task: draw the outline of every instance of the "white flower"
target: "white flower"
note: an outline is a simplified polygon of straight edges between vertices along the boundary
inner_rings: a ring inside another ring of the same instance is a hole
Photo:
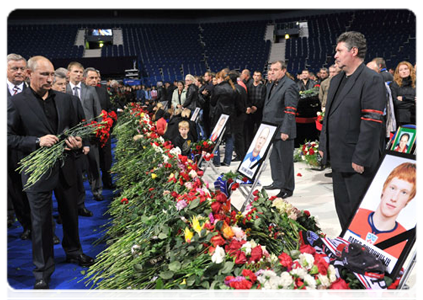
[[[282,273],[280,277],[281,277],[281,283],[283,287],[284,289],[285,287],[285,289],[289,287],[293,282],[292,276],[287,272],[286,271]]]
[[[252,246],[250,242],[249,241],[244,244],[242,246],[241,250],[247,255],[251,254],[251,252]]]
[[[240,228],[236,226],[232,227],[231,227],[234,234],[235,235],[234,238],[239,241],[244,240],[246,239],[246,235],[244,231]]]
[[[198,176],[196,171],[195,170],[191,170],[189,173],[189,176],[192,178],[194,178]]]
[[[158,139],[160,142],[161,143],[163,144],[165,141],[161,135]]]
[[[331,283],[337,280],[336,271],[335,267],[333,265],[329,265],[328,270],[327,269],[329,280]]]
[[[294,276],[295,275],[296,275],[300,278],[303,279],[304,277],[307,273],[307,271],[303,268],[299,268],[301,267],[297,268],[296,268],[290,271],[290,274]]]
[[[167,163],[169,159],[170,158],[166,155],[162,155],[162,156],[164,163]]]
[[[268,258],[268,262],[272,264],[273,264],[277,263],[279,259],[278,258],[273,252]]]
[[[223,248],[219,246],[218,245],[215,249],[214,254],[213,254],[211,259],[214,263],[218,264],[222,263],[224,258],[225,258],[225,252]]]
[[[172,148],[169,152],[170,154],[174,156],[178,156],[178,154],[181,154],[181,151],[179,147],[176,147]]]
[[[319,280],[321,285],[325,287],[329,287],[330,285],[331,284],[329,279],[328,276],[320,274],[316,275],[318,276],[318,280]]]
[[[138,252],[139,248],[140,249],[142,248],[138,245],[133,245],[131,248],[131,254],[133,255]]]
[[[314,256],[308,253],[301,253],[299,257],[299,261],[302,266],[309,270],[310,269],[311,269],[314,263]]]
[[[314,278],[310,274],[306,274],[304,277],[304,281],[310,289],[316,289],[316,282]]]

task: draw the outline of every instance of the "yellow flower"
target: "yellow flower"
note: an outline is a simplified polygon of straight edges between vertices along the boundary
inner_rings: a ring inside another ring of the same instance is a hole
[[[141,115],[142,119],[145,115],[145,113],[141,113],[140,117]]]
[[[186,283],[186,279],[184,279],[181,284],[181,285],[185,285]]]
[[[158,176],[154,173],[151,174],[152,179],[158,178],[156,177]]]
[[[199,220],[194,216],[192,219],[192,227],[194,230],[196,232],[201,236],[202,225],[201,227]]]
[[[194,233],[190,231],[188,227],[186,227],[184,233],[185,238],[186,242],[188,242],[189,243],[193,237],[194,235]]]

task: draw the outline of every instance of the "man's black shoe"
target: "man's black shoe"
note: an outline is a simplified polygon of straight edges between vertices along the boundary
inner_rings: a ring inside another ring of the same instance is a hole
[[[224,162],[223,163],[222,161],[221,166],[230,166],[230,165]]]
[[[13,217],[9,217],[7,222],[8,228],[12,227],[14,223],[14,218]]]
[[[53,241],[54,245],[60,244],[60,240],[55,234],[53,237]]]
[[[326,177],[332,178],[332,172],[324,174],[325,178]]]
[[[79,208],[78,211],[78,215],[86,217],[89,217],[93,216],[93,213],[90,211],[85,207],[81,208]]]
[[[276,197],[284,199],[292,196],[293,194],[293,192],[287,191],[282,191],[276,195]]]
[[[75,256],[67,256],[66,261],[68,263],[76,263],[80,266],[84,267],[88,267],[94,264],[95,262],[94,258],[92,258],[83,253],[82,254]]]
[[[49,289],[49,285],[48,284],[45,280],[41,279],[42,280],[36,280],[35,284],[34,285],[34,289]]]
[[[20,236],[20,237],[22,240],[26,240],[31,239],[31,230],[29,229],[25,229],[23,233]]]
[[[232,159],[232,162],[237,162],[242,160],[238,157],[234,157],[236,158]]]
[[[280,188],[272,184],[271,184],[267,186],[262,187],[267,190],[271,190],[280,189]]]
[[[94,199],[97,201],[103,201],[104,199],[104,197],[100,194],[93,194]]]

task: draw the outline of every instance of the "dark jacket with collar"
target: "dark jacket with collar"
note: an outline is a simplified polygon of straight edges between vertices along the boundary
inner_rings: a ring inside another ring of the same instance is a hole
[[[345,73],[342,71],[332,79],[329,88],[324,120],[320,138],[319,150],[324,151],[323,164],[326,164],[329,158],[332,169],[341,172],[353,172],[352,163],[363,166],[367,169],[373,170],[377,165],[381,153],[380,138],[383,123],[382,119],[386,100],[385,96],[386,92],[383,78],[377,73],[369,69],[362,63],[350,77],[336,99],[334,99],[338,88]]]
[[[94,87],[85,85],[84,83],[81,83],[81,94],[80,92],[81,97],[80,98],[81,104],[83,108],[85,116],[87,120],[90,120],[100,115],[101,113],[101,106],[99,98],[96,91]],[[70,84],[68,84],[66,89],[66,93],[73,95]]]
[[[226,125],[226,129],[225,134],[232,134],[232,128],[235,124],[236,120],[236,116],[235,105],[237,98],[237,93],[228,82],[224,81],[214,87],[213,95],[211,98],[211,109],[212,127],[214,127],[222,114],[226,114],[229,115],[229,121]]]
[[[397,122],[401,124],[407,123],[411,123],[415,124],[415,105],[416,89],[412,87],[411,78],[406,78],[402,80],[402,84],[401,88],[394,80],[390,85],[390,88],[392,93],[392,97],[394,104],[395,110],[395,114]],[[402,101],[397,99],[398,96],[402,96]]]
[[[191,110],[191,112],[195,112],[194,111],[197,106],[198,96],[198,87],[194,84],[190,84],[187,89],[186,95],[186,99],[183,105],[184,108],[187,108]]]
[[[58,122],[57,132],[54,132],[32,89],[28,88],[21,93],[8,100],[8,125],[7,129],[8,139],[8,146],[12,149],[20,150],[24,157],[37,149],[36,139],[49,134],[57,135],[61,133],[65,130],[73,127],[78,124],[77,115],[73,107],[71,98],[68,94],[52,91],[48,92],[53,95],[57,112]],[[75,182],[76,176],[76,171],[74,163],[74,155],[68,151],[63,164],[56,164],[51,171],[30,188],[26,191],[31,192],[49,191],[54,189],[60,180],[64,180],[68,186],[72,186]],[[30,175],[22,172],[22,183],[25,185]]]
[[[299,92],[296,83],[285,75],[282,79],[281,78],[276,86],[274,82],[269,84],[268,83],[265,101],[263,108],[263,121],[269,122],[278,126],[278,133],[275,138],[277,139],[281,139],[281,132],[289,135],[289,139],[296,139],[296,110],[299,99]]]

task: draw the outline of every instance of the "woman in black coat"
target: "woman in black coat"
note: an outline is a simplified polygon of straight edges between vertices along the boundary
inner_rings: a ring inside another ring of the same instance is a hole
[[[222,165],[229,166],[231,162],[234,145],[234,138],[233,129],[236,123],[236,116],[235,105],[237,97],[236,89],[228,74],[227,70],[225,69],[216,74],[217,84],[214,88],[213,94],[210,101],[211,107],[211,113],[212,127],[213,129],[222,114],[225,114],[229,115],[229,120],[226,124],[225,138],[226,142],[224,159]],[[213,161],[214,165],[220,166],[220,153],[218,150]]]
[[[400,126],[406,124],[416,124],[415,118],[416,112],[415,108],[416,104],[416,75],[413,66],[408,62],[404,61],[399,63],[395,71],[394,76],[394,80],[390,86],[394,103],[397,126]]]
[[[187,87],[186,90],[187,90],[186,95],[186,99],[182,106],[184,108],[190,109],[192,113],[193,112],[197,106],[198,96],[198,88],[195,84],[195,77],[189,74],[185,76],[185,82]]]

